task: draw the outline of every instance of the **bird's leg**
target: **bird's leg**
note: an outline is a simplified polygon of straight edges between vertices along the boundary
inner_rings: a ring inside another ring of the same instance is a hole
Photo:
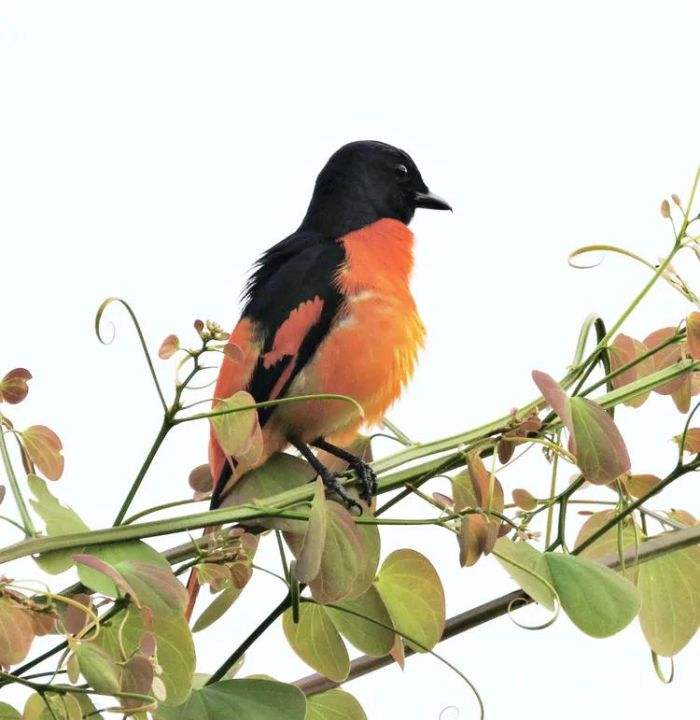
[[[348,508],[357,507],[362,514],[362,506],[353,498],[349,495],[343,486],[339,482],[339,478],[343,475],[334,472],[329,469],[319,461],[312,451],[306,444],[296,440],[290,440],[290,442],[301,454],[309,463],[321,478],[325,486],[328,490],[337,494],[347,506]]]
[[[318,438],[310,444],[342,460],[348,462],[350,468],[356,472],[361,486],[360,496],[370,505],[372,497],[377,493],[377,477],[375,472],[371,466],[359,457],[342,448],[336,446],[328,442],[322,438]]]

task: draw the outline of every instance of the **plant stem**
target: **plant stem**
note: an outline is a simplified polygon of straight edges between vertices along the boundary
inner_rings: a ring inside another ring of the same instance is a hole
[[[114,521],[113,526],[116,527],[121,525],[132,502],[144,478],[164,440],[172,426],[172,420],[169,412],[164,415],[162,424],[158,434],[125,499]]]
[[[275,621],[280,616],[291,606],[291,595],[287,595],[268,615],[228,658],[224,662],[207,681],[205,685],[209,685],[221,680],[247,650]]]
[[[28,537],[37,537],[38,533],[34,525],[29,513],[11,462],[5,439],[5,431],[1,423],[0,425],[0,451],[8,480],[20,515],[24,533]]]

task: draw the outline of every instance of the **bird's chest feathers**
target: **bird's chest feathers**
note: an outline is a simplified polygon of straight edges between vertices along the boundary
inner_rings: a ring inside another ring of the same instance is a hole
[[[423,344],[425,332],[410,291],[409,285],[413,262],[413,234],[404,224],[395,220],[385,219],[343,237],[346,258],[337,275],[336,282],[345,299],[334,328],[324,343],[319,370],[324,391],[350,395],[363,404],[368,421],[378,420],[398,396],[413,372],[418,351]]]

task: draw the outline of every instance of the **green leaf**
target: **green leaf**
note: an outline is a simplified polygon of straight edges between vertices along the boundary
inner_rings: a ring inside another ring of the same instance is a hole
[[[115,568],[122,562],[126,560],[140,560],[153,563],[169,569],[169,564],[162,555],[145,543],[140,541],[127,541],[125,542],[90,546],[89,555],[96,557]],[[101,572],[84,564],[78,564],[77,568],[80,581],[86,586],[98,593],[111,597],[116,597],[116,588],[113,582]]]
[[[73,651],[78,660],[79,668],[81,673],[89,685],[99,693],[112,694],[120,690],[120,670],[111,654],[101,646],[93,642],[84,642],[75,645]]]
[[[0,702],[0,720],[21,720],[21,714],[15,709],[9,705],[3,702]]]
[[[624,441],[611,417],[597,404],[585,398],[574,397],[570,399],[573,433],[575,439],[577,463],[586,480],[594,484],[608,484],[630,469],[631,463]]]
[[[37,694],[33,694],[27,699],[22,717],[23,720],[81,720],[82,714],[80,705],[73,694],[62,695],[55,693],[47,693],[42,697]]]
[[[369,552],[361,533],[349,512],[343,506],[333,501],[325,501],[327,526],[325,543],[321,559],[320,569],[316,577],[309,584],[314,599],[322,603],[335,603],[346,598],[357,596],[366,590],[372,579],[367,571],[368,563],[371,564],[374,554]],[[295,556],[298,557],[304,537],[295,533],[285,533],[285,538]]]
[[[327,520],[325,490],[323,482],[319,476],[316,482],[316,488],[309,515],[309,519],[300,552],[297,557],[295,572],[297,580],[301,583],[307,584],[316,578],[320,571],[322,556],[326,540],[327,526]]]
[[[631,521],[625,519],[606,532],[581,552],[579,556],[593,560],[597,560],[603,557],[614,555],[619,555],[619,540],[623,550],[629,547],[634,547],[641,543],[643,536],[641,530],[635,528]],[[580,545],[618,514],[613,510],[606,510],[591,515],[582,526],[575,541],[575,546]],[[635,563],[630,563],[626,566],[623,575],[633,582],[636,582],[639,566]]]
[[[6,596],[0,596],[0,637],[2,641],[0,645],[0,666],[10,666],[21,662],[27,656],[35,635],[31,614],[17,603],[12,601]]]
[[[317,474],[309,464],[301,458],[283,453],[275,453],[261,466],[245,474],[226,497],[222,503],[223,507],[254,503],[295,488],[304,486],[313,480]],[[259,523],[264,526],[301,533],[305,533],[306,525],[303,521],[278,519],[268,519]]]
[[[294,686],[274,681],[260,679],[223,680],[193,692],[188,702],[177,707],[161,706],[155,714],[156,720],[279,720],[305,720],[306,712],[306,701],[302,692]]]
[[[525,542],[516,543],[506,538],[500,538],[494,548],[494,554],[500,563],[506,571],[520,587],[538,603],[554,611],[556,598],[552,588],[552,580],[544,554]]]
[[[307,711],[306,720],[367,720],[367,716],[359,703],[354,696],[340,689],[333,689],[322,693],[313,695],[307,699]]]
[[[299,606],[299,622],[294,624],[292,610],[288,609],[283,616],[283,629],[290,646],[305,663],[324,676],[336,682],[341,682],[347,678],[350,668],[350,662],[346,647],[325,608],[314,603],[304,602]]]
[[[445,622],[445,601],[443,588],[437,573],[429,560],[419,553],[410,549],[401,549],[393,552],[386,558],[375,581],[375,585],[392,619],[393,625],[399,633],[406,636],[408,645],[418,652],[423,652],[434,647],[441,638]]]
[[[225,414],[216,415],[211,418],[211,423],[219,443],[225,454],[235,457],[244,453],[250,448],[252,438],[257,422],[257,410],[253,408],[232,412],[240,408],[248,407],[255,404],[255,400],[251,394],[245,391],[239,391],[231,396],[217,403],[213,411],[217,412],[230,411]]]
[[[190,629],[182,616],[164,615],[153,614],[151,627],[147,627],[140,613],[131,610],[122,627],[121,636],[125,652],[129,656],[139,650],[141,638],[145,633],[152,632],[156,637],[156,662],[162,669],[161,679],[165,685],[166,695],[165,703],[175,706],[185,702],[191,693],[195,667],[195,651]],[[122,618],[117,618],[109,627],[103,628],[96,641],[115,659],[121,659],[121,653],[118,634]]]
[[[44,480],[33,474],[28,474],[27,479],[30,490],[36,499],[29,500],[32,507],[44,521],[46,525],[46,534],[50,536],[88,531],[90,529],[73,510],[60,504],[58,500],[51,494]],[[38,565],[45,571],[51,574],[57,574],[65,571],[74,565],[72,555],[76,553],[76,549],[67,549],[43,554],[35,558]]]
[[[544,553],[552,580],[563,609],[577,627],[587,634],[599,638],[607,637],[620,631],[632,621],[638,612],[640,603],[637,591],[633,584],[617,573],[592,561],[578,556],[550,552]]]
[[[640,568],[638,585],[641,598],[641,606],[639,617],[643,633],[652,650],[662,656],[672,656],[679,652],[692,638],[700,625],[700,547],[695,546],[663,555],[642,564]]]
[[[242,588],[238,588],[234,586],[229,586],[216,595],[214,599],[201,614],[193,625],[192,632],[196,633],[208,627],[222,617],[238,598],[242,592]]]
[[[375,587],[370,586],[367,591],[358,597],[338,602],[338,606],[353,611],[350,613],[327,606],[328,614],[336,628],[352,645],[365,654],[380,657],[390,653],[394,640],[394,633],[391,629],[392,621],[387,609]],[[377,622],[366,620],[351,613],[356,613]]]

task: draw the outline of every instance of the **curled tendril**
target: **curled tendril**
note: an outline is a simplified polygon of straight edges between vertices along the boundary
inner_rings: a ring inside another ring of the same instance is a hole
[[[107,345],[111,344],[115,340],[116,330],[113,323],[109,323],[112,329],[111,337],[107,340],[103,335],[101,331],[102,318],[107,308],[113,303],[117,303],[123,306],[127,310],[135,328],[155,386],[163,409],[167,412],[167,405],[155,371],[145,340],[144,336],[137,318],[134,312],[128,303],[123,299],[116,297],[110,297],[102,302],[97,311],[95,318],[95,332],[98,339],[102,344]]]
[[[568,257],[567,261],[570,266],[576,269],[588,269],[600,266],[604,259],[603,253],[608,252],[620,254],[630,258],[644,265],[648,268],[655,272],[657,269],[654,265],[635,253],[631,251],[613,245],[599,244],[593,244],[579,248],[571,253]],[[601,256],[596,262],[589,264],[581,264],[573,262],[574,258],[591,252],[600,252]]]
[[[442,709],[439,715],[439,720],[458,720],[460,713],[460,709],[456,706],[447,706]]]
[[[529,604],[527,600],[522,597],[511,600],[508,606],[507,611],[509,619],[519,628],[530,631],[536,631],[546,629],[555,623],[560,614],[561,606],[557,596],[555,596],[555,608],[550,618],[545,622],[538,625],[529,625],[520,622],[513,617],[513,612],[521,607]]]
[[[484,720],[485,716],[485,707],[482,699],[476,687],[469,678],[454,665],[442,656],[419,642],[412,637],[376,619],[359,612],[354,611],[349,608],[333,604],[327,604],[322,607],[331,608],[359,618],[390,631],[394,633],[405,641],[414,645],[424,652],[428,653],[455,673],[466,683],[475,697],[479,706],[480,714],[480,720]],[[310,598],[302,598],[302,601],[319,605],[318,602]],[[443,710],[451,710],[453,706],[449,706]]]
[[[670,672],[668,676],[665,676],[660,666],[660,662],[658,654],[652,650],[651,653],[652,661],[655,672],[660,681],[665,684],[671,684],[673,681],[675,673],[675,667],[673,657],[669,657],[670,665]]]

